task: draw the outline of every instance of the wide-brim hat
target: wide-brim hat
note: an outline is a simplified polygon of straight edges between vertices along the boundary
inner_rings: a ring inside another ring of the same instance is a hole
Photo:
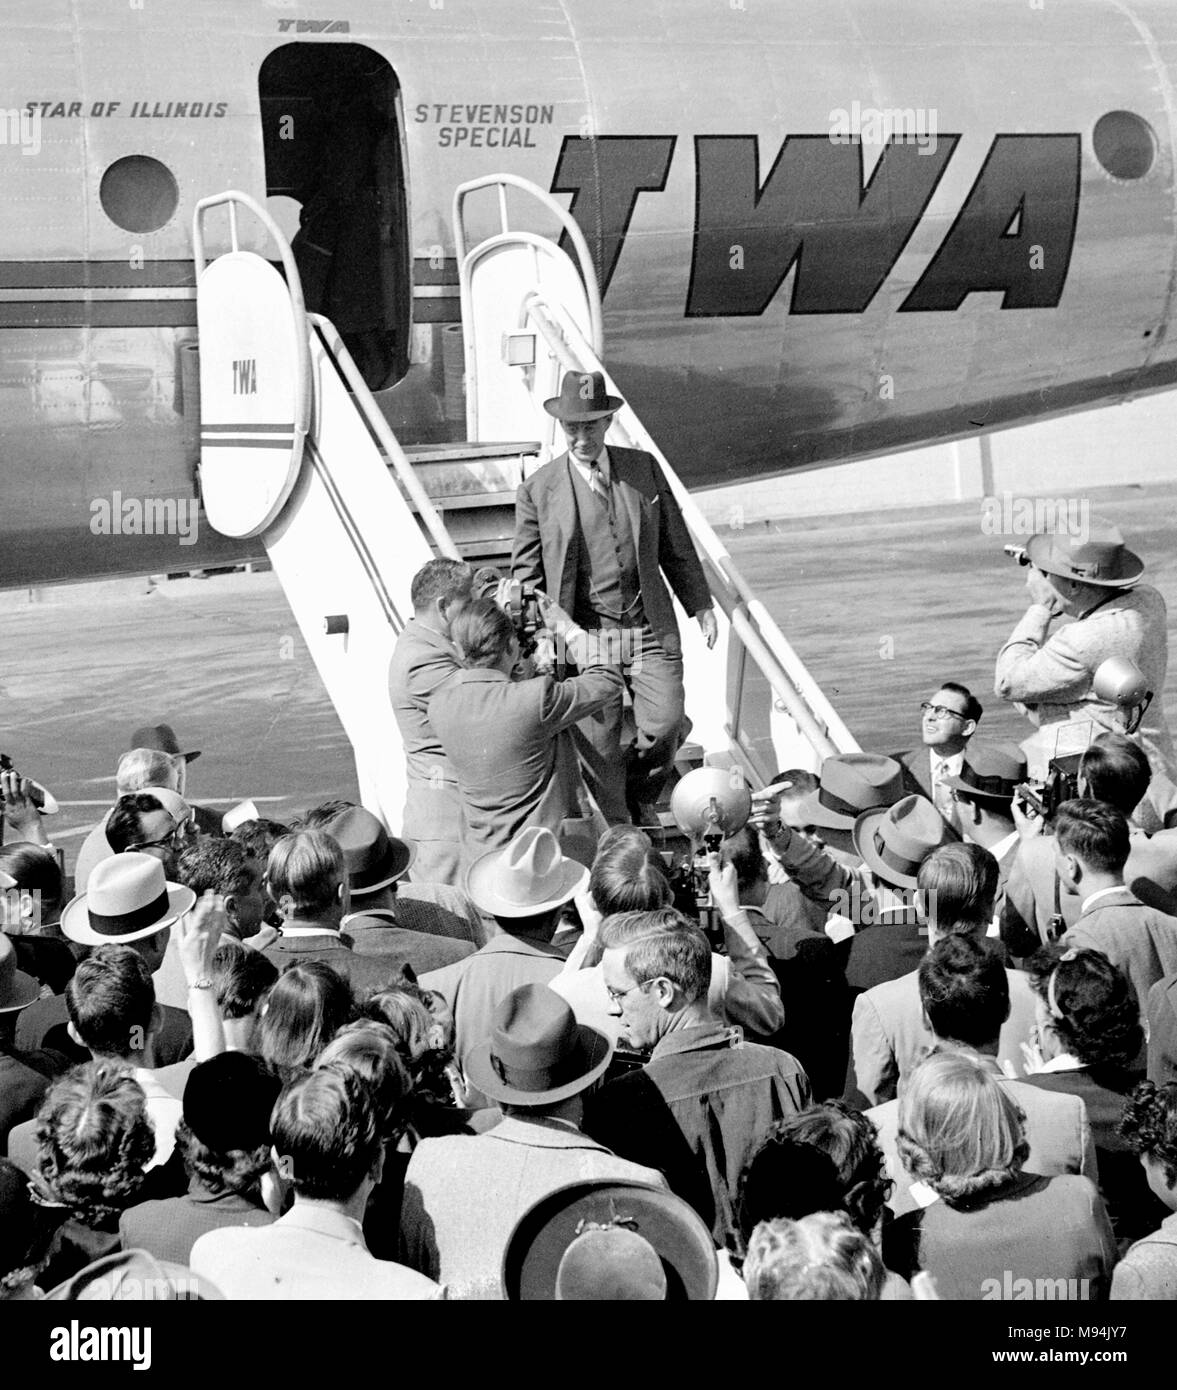
[[[600,1236],[607,1231],[627,1231],[647,1242],[661,1263],[666,1301],[711,1301],[718,1285],[718,1261],[709,1230],[690,1205],[674,1193],[629,1180],[598,1180],[575,1183],[548,1193],[522,1215],[507,1243],[502,1266],[502,1284],[508,1300],[535,1301],[592,1297],[603,1281],[612,1282],[616,1275],[610,1265],[619,1258],[629,1263],[629,1271],[640,1280],[645,1271],[634,1268],[634,1253],[618,1245],[612,1249]],[[621,1272],[623,1285],[635,1283]]]
[[[597,372],[583,372],[567,371],[563,377],[560,394],[544,401],[544,408],[549,414],[562,421],[573,422],[594,420],[613,414],[625,404],[624,399],[608,394],[603,373]]]
[[[210,1282],[189,1268],[169,1261],[161,1261],[145,1249],[133,1249],[114,1253],[91,1263],[46,1294],[45,1299],[54,1301],[223,1301],[224,1295]]]
[[[155,934],[193,908],[196,898],[192,889],[166,881],[162,863],[153,856],[128,851],[100,861],[91,872],[86,891],[73,899],[62,912],[60,924],[66,938],[81,944],[94,945],[129,943]]]
[[[1028,773],[1026,756],[1019,747],[1011,744],[980,744],[974,741],[970,743],[965,753],[960,774],[943,778],[943,784],[960,792],[971,800],[994,801],[1012,801],[1018,786],[1026,781]]]
[[[388,886],[402,877],[409,869],[415,858],[416,848],[411,842],[392,837],[379,819],[364,807],[354,806],[342,810],[322,827],[323,831],[334,838],[342,849],[352,894],[368,894]]]
[[[466,892],[480,910],[502,917],[527,917],[551,910],[571,900],[588,882],[589,870],[583,865],[563,855],[556,837],[545,827],[526,827],[505,849],[490,852],[473,862],[466,875]]]
[[[904,795],[902,766],[895,760],[885,756],[867,753],[832,755],[823,761],[818,788],[799,803],[798,812],[813,826],[851,831],[860,815],[870,809],[895,805]]]
[[[959,839],[932,802],[922,796],[906,796],[893,806],[871,810],[860,816],[854,825],[853,838],[855,849],[868,868],[892,885],[913,888],[918,887],[917,876],[920,865],[936,848]]]
[[[1143,560],[1127,548],[1119,528],[1109,523],[1093,520],[1085,540],[1066,532],[1036,534],[1027,541],[1026,552],[1029,562],[1041,571],[1096,586],[1119,588],[1133,586],[1142,576],[1145,568]]]
[[[201,750],[182,751],[174,731],[169,724],[163,723],[152,726],[147,726],[136,729],[132,735],[128,750],[143,748],[164,752],[174,756],[181,756],[188,762],[192,762],[201,756]]]
[[[613,1042],[596,1028],[578,1022],[566,1000],[545,985],[530,984],[512,991],[493,1011],[490,1036],[467,1052],[462,1062],[468,1083],[496,1102],[525,1107],[545,1106],[567,1099],[586,1089],[606,1071],[613,1053]]]
[[[18,969],[16,950],[10,938],[0,931],[0,1014],[19,1011],[31,1004],[39,997],[40,985],[34,977]]]

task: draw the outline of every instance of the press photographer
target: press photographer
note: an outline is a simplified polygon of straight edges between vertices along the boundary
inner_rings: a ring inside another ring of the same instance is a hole
[[[454,673],[435,690],[428,704],[428,717],[456,778],[462,809],[462,845],[466,863],[493,850],[505,848],[525,826],[543,827],[560,837],[565,821],[580,819],[583,787],[568,730],[576,723],[595,714],[620,693],[621,673],[601,660],[601,651],[558,605],[540,594],[537,599],[544,628],[575,662],[582,674],[559,681],[549,674],[526,676],[519,670],[521,642],[513,617],[490,598],[474,599],[453,618],[449,636],[455,648]]]
[[[1127,548],[1117,527],[1093,519],[1085,538],[1062,533],[1031,536],[1024,551],[1010,551],[1029,570],[1026,585],[1031,604],[997,657],[995,691],[1026,715],[1039,731],[1024,744],[1032,774],[1042,778],[1053,755],[1074,752],[1102,730],[1120,732],[1119,706],[1101,697],[1095,687],[1095,673],[1109,657],[1126,657],[1142,670],[1148,690],[1163,691],[1167,659],[1167,616],[1163,598],[1155,588],[1140,583],[1144,562]],[[1159,698],[1148,706],[1135,737],[1147,754],[1154,776],[1143,818],[1147,829],[1159,829],[1174,809],[1177,757]],[[1088,727],[1074,731],[1078,741],[1064,741],[1068,724]],[[1074,620],[1050,633],[1051,625],[1061,616]]]

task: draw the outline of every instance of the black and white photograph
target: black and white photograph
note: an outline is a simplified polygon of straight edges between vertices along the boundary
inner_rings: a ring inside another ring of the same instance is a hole
[[[64,1362],[192,1374],[213,1337],[242,1340],[241,1375],[377,1346],[368,1303],[551,1301],[970,1303],[970,1310],[805,1310],[812,1345],[887,1347],[896,1372],[920,1336],[965,1367],[1140,1364],[1164,1347],[1165,1324],[1141,1303],[1177,1301],[1177,773],[1167,608],[1177,600],[1177,6],[1171,0],[230,0],[0,0],[0,1101],[0,1303],[136,1303],[136,1309],[11,1309],[11,1342],[35,1377]],[[332,1303],[342,1321],[325,1352],[291,1309],[262,1324],[222,1308],[163,1310],[176,1302]],[[422,1310],[420,1347],[440,1356],[452,1314]]]

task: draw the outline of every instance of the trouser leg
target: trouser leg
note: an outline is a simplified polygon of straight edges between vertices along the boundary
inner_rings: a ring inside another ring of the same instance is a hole
[[[632,698],[636,737],[628,755],[626,772],[627,794],[630,805],[657,802],[680,746],[684,721],[683,657],[667,652],[649,628],[644,628],[634,651],[625,664],[626,679]]]

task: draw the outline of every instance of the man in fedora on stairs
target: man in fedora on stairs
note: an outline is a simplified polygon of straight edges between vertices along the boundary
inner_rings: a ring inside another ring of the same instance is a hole
[[[513,575],[544,590],[583,628],[606,635],[631,697],[636,738],[622,757],[623,694],[577,726],[577,745],[588,789],[608,824],[624,823],[636,815],[643,820],[662,789],[681,741],[684,712],[682,645],[666,578],[687,613],[697,619],[710,648],[718,633],[709,587],[680,509],[654,458],[641,451],[605,445],[605,435],[623,399],[609,394],[602,373],[567,372],[559,396],[544,401],[545,409],[562,423],[569,448],[522,483],[517,492]]]
[[[662,1173],[617,1157],[580,1131],[583,1093],[604,1075],[613,1054],[612,1044],[602,1032],[578,1021],[567,1003],[542,984],[526,984],[507,993],[489,1016],[485,1031],[465,1057],[469,1081],[502,1108],[504,1119],[484,1134],[424,1139],[414,1151],[406,1173],[401,1220],[405,1259],[410,1266],[446,1285],[452,1298],[501,1299],[503,1258],[517,1222],[538,1200],[573,1183],[597,1179],[631,1181],[666,1190]]]
[[[550,829],[528,826],[505,849],[484,855],[472,864],[467,876],[467,892],[478,908],[497,925],[490,941],[471,956],[421,977],[421,988],[439,992],[449,1004],[455,1018],[455,1054],[461,1062],[468,1050],[488,1035],[494,1010],[509,993],[525,984],[547,985],[563,967],[564,955],[551,945],[564,906],[588,883],[589,870],[565,856]]]
[[[1177,753],[1164,715],[1163,694],[1167,663],[1167,611],[1160,592],[1140,582],[1145,569],[1142,559],[1127,548],[1118,527],[1094,518],[1082,535],[1060,532],[1031,536],[1025,549],[1030,606],[997,656],[995,691],[1014,704],[1038,729],[1024,744],[1033,776],[1042,775],[1066,724],[1084,725],[1092,736],[1106,730],[1118,732],[1119,706],[1100,700],[1094,691],[1094,672],[1110,657],[1124,657],[1138,666],[1154,696],[1134,737],[1148,756],[1158,786],[1177,782]],[[1140,809],[1152,811],[1154,819],[1142,828],[1159,829],[1170,806],[1158,804],[1154,787]],[[1051,624],[1063,615],[1074,620],[1050,633]],[[1059,750],[1074,753],[1089,738]]]

